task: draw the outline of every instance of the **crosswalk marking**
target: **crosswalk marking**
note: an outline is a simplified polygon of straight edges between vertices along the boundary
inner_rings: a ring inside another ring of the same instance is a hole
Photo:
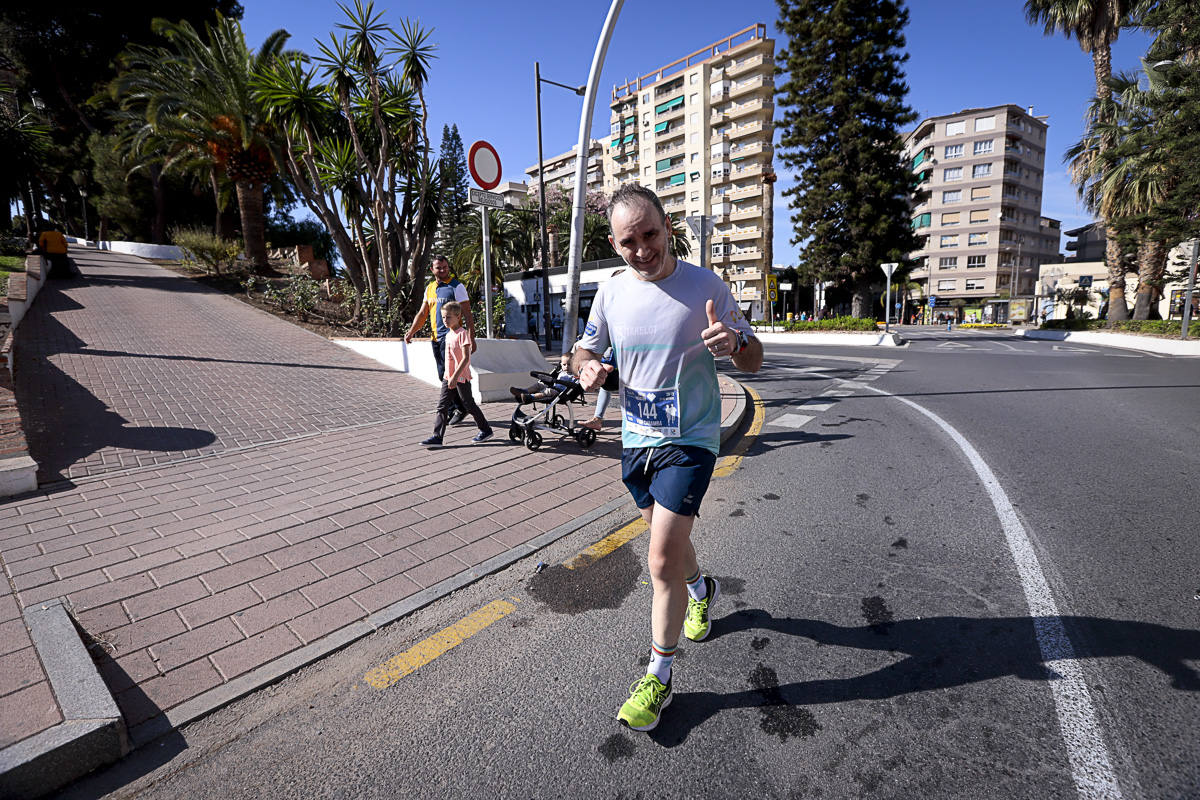
[[[769,422],[768,424],[777,426],[788,427],[798,429],[815,418],[813,416],[790,413],[781,416]]]

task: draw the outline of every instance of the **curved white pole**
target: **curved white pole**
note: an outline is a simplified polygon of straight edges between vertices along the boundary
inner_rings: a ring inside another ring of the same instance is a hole
[[[580,121],[573,206],[565,313],[562,341],[562,353],[569,352],[575,341],[578,328],[579,286],[587,181],[587,164],[589,152],[591,123],[596,96],[596,91],[611,35],[623,4],[623,0],[612,0],[611,5],[595,50],[588,79]]]

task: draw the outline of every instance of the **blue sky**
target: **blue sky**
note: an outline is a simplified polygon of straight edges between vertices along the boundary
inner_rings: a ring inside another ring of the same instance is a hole
[[[398,29],[401,18],[413,19],[432,29],[437,51],[427,95],[430,112],[429,132],[436,148],[444,124],[456,123],[466,147],[479,138],[493,143],[500,154],[505,180],[524,181],[524,169],[537,161],[534,61],[540,61],[542,76],[567,84],[584,84],[609,3],[605,0],[509,0],[503,3],[474,0],[381,0],[375,4]],[[1050,117],[1042,213],[1063,221],[1064,230],[1091,221],[1079,204],[1062,163],[1062,154],[1082,134],[1084,113],[1095,88],[1090,57],[1065,36],[1047,37],[1024,20],[1023,1],[1010,0],[980,5],[966,0],[912,0],[907,32],[909,103],[921,117],[953,113],[964,108],[1014,103]],[[777,6],[773,0],[692,0],[685,15],[674,14],[669,3],[626,0],[605,62],[592,130],[593,138],[605,138],[609,117],[608,102],[613,86],[649,72],[750,25],[765,22],[778,50],[784,43],[776,28]],[[333,0],[246,0],[243,23],[249,45],[256,48],[273,29],[284,28],[292,35],[289,46],[313,54],[315,38],[327,39],[344,16]],[[547,156],[567,151],[576,141],[582,98],[547,84],[542,95],[544,149]],[[1114,49],[1113,70],[1137,69],[1149,39],[1138,32],[1124,32]],[[798,248],[790,243],[791,227],[783,197],[776,200],[775,263],[793,264]],[[792,178],[778,164],[780,193]]]

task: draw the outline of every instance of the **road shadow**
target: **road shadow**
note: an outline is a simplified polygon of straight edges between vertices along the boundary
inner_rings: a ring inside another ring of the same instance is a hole
[[[1133,657],[1160,671],[1175,691],[1200,692],[1200,674],[1186,662],[1200,660],[1200,631],[1174,628],[1144,622],[1073,616],[1049,618],[1014,617],[980,618],[950,616],[892,621],[889,613],[862,626],[841,626],[810,619],[777,617],[761,609],[745,609],[713,622],[712,639],[747,631],[766,633],[751,644],[754,666],[743,680],[746,689],[730,692],[705,691],[680,693],[651,738],[662,746],[673,747],[685,741],[690,732],[724,709],[760,708],[765,732],[783,737],[815,735],[821,728],[808,706],[864,700],[881,700],[914,693],[941,690],[1006,677],[1035,681],[1062,679],[1039,648],[1037,631],[1062,623],[1074,647],[1074,660]],[[848,678],[817,678],[780,685],[775,677],[769,634],[809,639],[818,646],[833,646],[902,654],[908,656],[877,670]]]

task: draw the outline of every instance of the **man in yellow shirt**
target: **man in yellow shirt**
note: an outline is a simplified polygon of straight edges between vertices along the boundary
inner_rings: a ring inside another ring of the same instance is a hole
[[[50,263],[47,278],[71,278],[73,274],[67,254],[68,246],[65,236],[57,229],[51,227],[45,229],[40,233],[35,252],[45,256]]]
[[[427,318],[430,322],[432,344],[439,377],[445,376],[445,341],[448,331],[441,312],[444,304],[451,301],[458,302],[461,307],[463,328],[467,345],[473,354],[476,349],[473,328],[473,321],[466,287],[456,278],[452,277],[449,261],[444,255],[434,255],[431,270],[434,279],[427,284],[424,296],[424,301],[404,338],[406,343],[411,343],[413,336],[422,326]],[[455,426],[465,418],[466,411],[452,392],[451,399],[451,415],[448,423]]]

